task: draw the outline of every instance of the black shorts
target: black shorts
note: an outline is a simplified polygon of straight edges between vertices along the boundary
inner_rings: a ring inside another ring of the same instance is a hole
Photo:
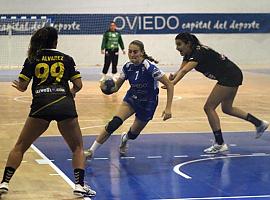
[[[43,99],[38,98],[34,98],[31,106],[31,110],[29,114],[29,118],[30,117],[42,119],[49,121],[56,120],[57,122],[65,120],[65,119],[74,118],[78,117],[76,109],[74,99],[71,97],[67,96],[63,96],[61,97],[55,98],[43,97]]]
[[[223,86],[232,87],[237,87],[241,85],[242,85],[243,77],[242,71],[233,63],[229,62],[227,66],[228,67],[226,71],[223,74],[218,80],[218,84]]]

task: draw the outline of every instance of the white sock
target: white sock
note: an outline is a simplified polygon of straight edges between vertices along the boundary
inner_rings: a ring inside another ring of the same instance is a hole
[[[122,142],[127,142],[128,140],[128,135],[126,134],[124,135],[122,140],[124,141]]]
[[[101,144],[96,141],[94,141],[94,142],[90,148],[90,149],[94,155],[94,152],[103,144]]]

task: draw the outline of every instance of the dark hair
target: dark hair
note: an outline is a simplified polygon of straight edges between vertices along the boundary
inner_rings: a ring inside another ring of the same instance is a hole
[[[137,40],[135,40],[130,43],[131,44],[138,46],[143,53],[143,57],[146,59],[148,59],[148,60],[157,64],[159,62],[152,57],[153,56],[148,56],[145,51],[144,46],[144,45],[141,41]]]
[[[40,50],[48,48],[53,48],[55,44],[55,42],[57,42],[58,37],[58,33],[56,29],[52,27],[48,26],[41,28],[34,32],[31,38],[29,47],[28,52],[28,59],[32,62],[36,60]]]
[[[202,45],[196,36],[190,33],[186,32],[182,33],[179,33],[175,38],[175,40],[179,39],[183,41],[183,42],[187,44],[189,42],[191,43],[192,49],[194,49],[198,46],[201,46]]]

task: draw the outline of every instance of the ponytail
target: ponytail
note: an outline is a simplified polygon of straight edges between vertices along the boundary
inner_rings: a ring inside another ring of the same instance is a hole
[[[29,47],[28,52],[28,58],[30,62],[32,62],[38,59],[38,56],[41,50],[44,49],[49,48],[53,48],[55,42],[57,42],[58,36],[57,30],[55,28],[51,27],[44,27],[39,29],[35,32],[34,33],[31,38]]]

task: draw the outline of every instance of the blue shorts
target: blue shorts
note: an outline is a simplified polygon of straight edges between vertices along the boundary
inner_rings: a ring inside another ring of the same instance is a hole
[[[144,122],[146,122],[150,121],[153,117],[158,104],[158,96],[156,96],[155,100],[142,101],[133,97],[128,93],[127,93],[123,100],[124,101],[128,103],[134,110],[135,112],[135,116],[140,120]]]

